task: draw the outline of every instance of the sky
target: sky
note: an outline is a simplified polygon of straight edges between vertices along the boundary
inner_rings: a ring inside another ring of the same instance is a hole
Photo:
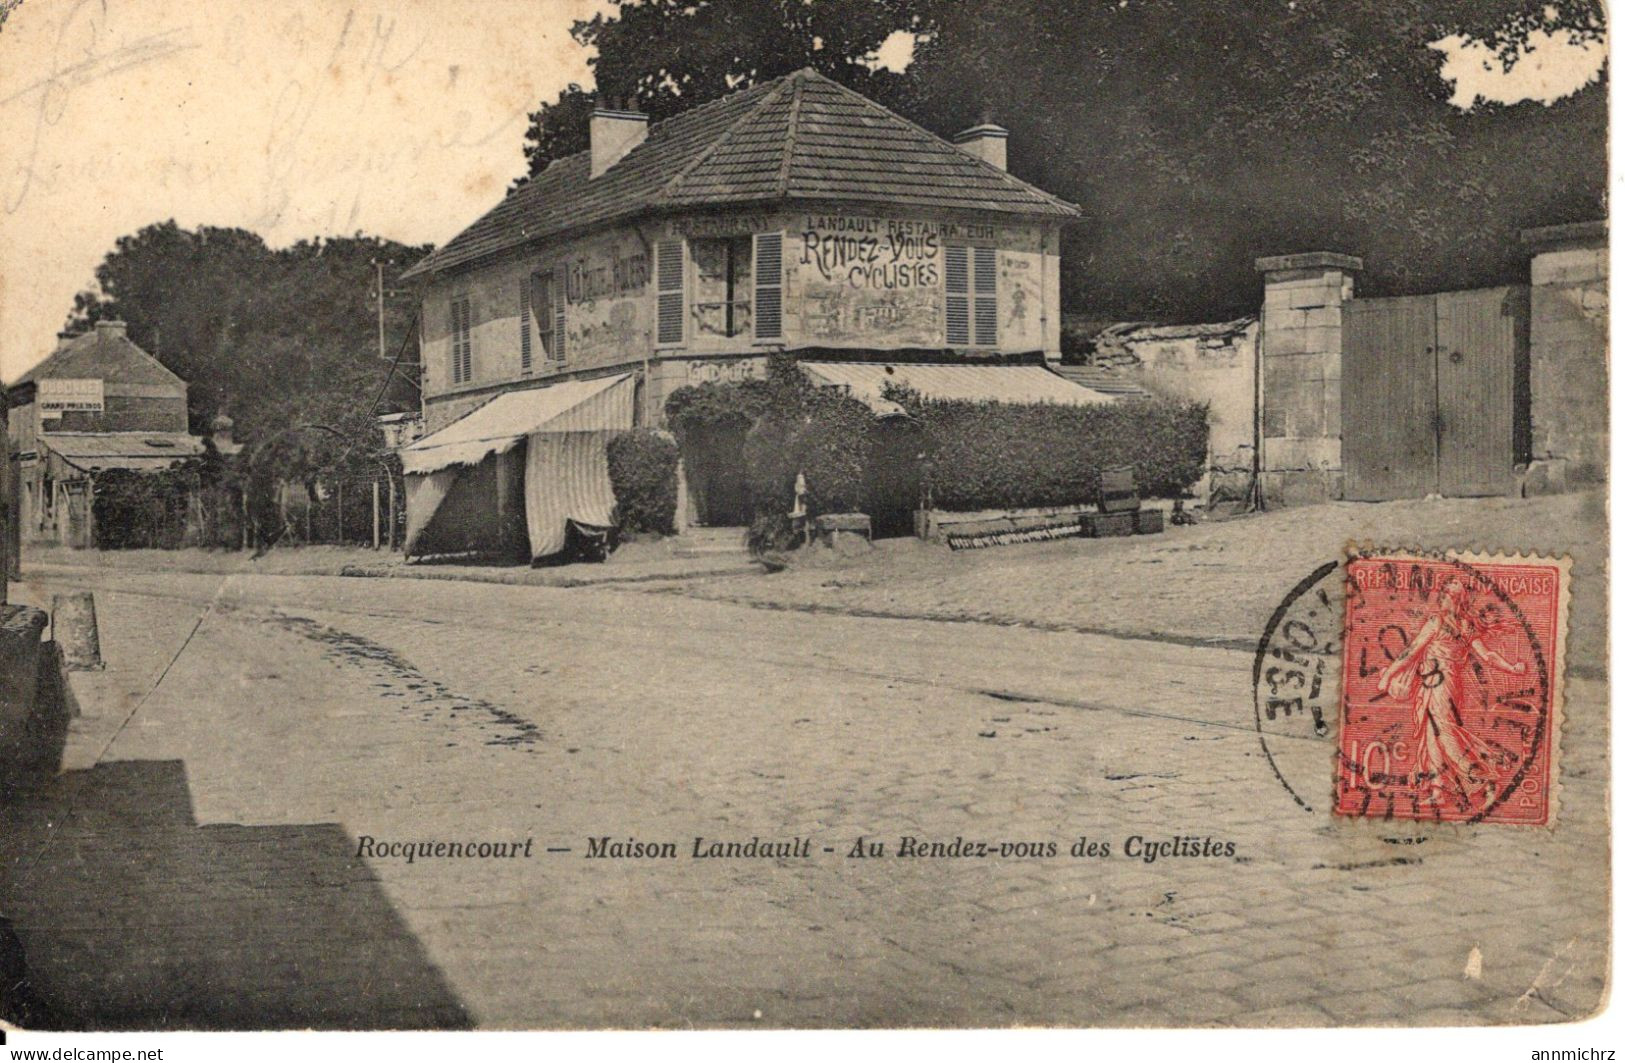
[[[374,234],[413,244],[443,242],[495,203],[525,167],[521,147],[529,112],[573,81],[591,87],[588,54],[568,36],[571,23],[610,5],[604,0],[21,0],[0,35],[0,274],[0,377],[10,380],[49,353],[77,292],[93,285],[95,268],[118,238],[157,221],[249,228],[277,247],[316,235]],[[1509,75],[1459,39],[1439,42],[1460,107],[1478,100],[1552,99],[1591,80],[1602,62],[1602,48],[1580,49],[1563,37],[1546,39]],[[880,60],[893,68],[906,65],[914,43],[903,33],[887,43]]]

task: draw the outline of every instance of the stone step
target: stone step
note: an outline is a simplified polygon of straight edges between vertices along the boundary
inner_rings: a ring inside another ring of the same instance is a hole
[[[736,556],[741,557],[749,556],[748,548],[741,542],[733,543],[714,543],[674,546],[672,553],[673,557],[686,558],[708,557],[707,558]]]

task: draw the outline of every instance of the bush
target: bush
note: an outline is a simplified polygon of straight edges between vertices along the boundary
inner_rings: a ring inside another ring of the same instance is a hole
[[[106,470],[97,476],[92,504],[95,546],[100,549],[175,548],[181,544],[185,535],[189,500],[199,483],[198,470],[193,462],[159,471]]]
[[[638,429],[612,438],[607,447],[609,474],[617,505],[618,529],[623,532],[650,532],[666,535],[674,533],[677,502],[677,468],[679,453],[676,443],[663,434],[647,429]]]
[[[809,513],[864,511],[869,503],[869,474],[877,419],[864,403],[833,392],[809,389],[789,408],[775,408],[761,418],[746,437],[742,458],[755,514],[786,514],[792,507],[797,472],[805,477]]]
[[[1086,406],[929,401],[913,401],[911,412],[922,428],[924,450],[930,457],[933,504],[943,509],[968,510],[1075,505],[1098,502],[1101,469],[1131,465],[1138,490],[1143,497],[1183,497],[1205,471],[1208,433],[1206,404],[1185,401],[1152,399]]]
[[[706,436],[744,436],[772,405],[772,387],[765,381],[751,379],[737,382],[688,385],[676,389],[666,400],[665,409],[667,423],[684,448]]]
[[[761,417],[745,437],[740,457],[752,511],[755,516],[784,515],[793,507],[795,477],[800,468],[800,457],[798,450],[799,422],[795,413],[788,411],[776,411]]]
[[[873,456],[877,419],[868,406],[858,400],[830,391],[816,391],[808,396],[803,408],[804,423],[797,440],[798,457],[806,480],[809,510],[812,514],[865,511],[869,509],[869,471]]]

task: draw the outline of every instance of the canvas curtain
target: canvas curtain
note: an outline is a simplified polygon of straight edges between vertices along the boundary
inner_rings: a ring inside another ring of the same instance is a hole
[[[612,526],[615,501],[609,476],[606,445],[615,432],[601,431],[539,432],[530,436],[525,473],[525,509],[532,556],[538,558],[558,553],[565,545],[570,521],[589,529],[604,531]]]
[[[407,519],[404,552],[407,557],[413,556],[425,530],[454,485],[461,470],[456,466],[425,474],[408,474],[404,477]]]

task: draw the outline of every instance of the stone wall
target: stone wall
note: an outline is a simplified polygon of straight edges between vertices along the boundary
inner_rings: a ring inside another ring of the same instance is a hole
[[[1606,478],[1608,445],[1608,260],[1606,223],[1592,222],[1527,230],[1521,235],[1531,250],[1530,391],[1533,460],[1555,466],[1540,477],[1545,482],[1593,482]]]
[[[1244,498],[1253,471],[1255,387],[1259,319],[1250,316],[1224,323],[1170,326],[1135,324],[1109,327],[1094,338],[1092,359],[1097,365],[1112,366],[1154,395],[1209,403],[1209,474],[1195,489],[1196,497]]]

